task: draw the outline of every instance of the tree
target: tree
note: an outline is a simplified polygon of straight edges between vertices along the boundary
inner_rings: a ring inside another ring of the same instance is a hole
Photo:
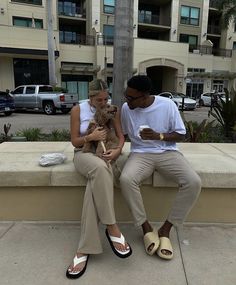
[[[222,28],[228,29],[226,28],[228,28],[231,21],[232,19],[236,24],[236,0],[215,0],[216,7],[222,12],[221,21]]]
[[[123,95],[125,86],[127,81],[133,74],[133,10],[134,0],[116,0],[115,11],[115,27],[113,57],[113,82],[112,103],[120,107],[121,107],[124,99]]]

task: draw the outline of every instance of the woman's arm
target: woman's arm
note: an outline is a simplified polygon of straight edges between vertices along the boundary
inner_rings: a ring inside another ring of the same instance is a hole
[[[74,106],[71,111],[70,124],[71,138],[71,142],[73,146],[78,148],[83,146],[85,142],[92,141],[94,141],[105,140],[106,136],[106,131],[104,130],[100,127],[95,128],[95,129],[91,134],[82,136],[80,134],[80,106],[78,105],[76,106]]]
[[[71,142],[74,147],[79,147],[83,146],[84,143],[86,139],[86,136],[82,137],[80,135],[80,107],[81,106],[77,105],[73,107],[71,111],[70,122],[71,141]]]

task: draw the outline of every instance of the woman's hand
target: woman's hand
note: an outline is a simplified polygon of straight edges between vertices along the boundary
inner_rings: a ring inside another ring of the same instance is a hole
[[[104,141],[106,140],[107,132],[104,128],[103,130],[103,127],[99,127],[95,128],[93,132],[89,135],[89,140],[92,141]]]
[[[111,160],[115,161],[119,156],[121,152],[121,149],[119,148],[115,148],[117,149],[110,149],[105,152],[102,156],[106,161],[113,161]]]

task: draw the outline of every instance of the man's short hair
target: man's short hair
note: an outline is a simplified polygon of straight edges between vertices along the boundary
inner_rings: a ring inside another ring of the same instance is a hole
[[[127,85],[129,87],[137,90],[139,91],[146,92],[149,93],[152,87],[151,79],[148,76],[144,75],[135,75],[128,80]]]

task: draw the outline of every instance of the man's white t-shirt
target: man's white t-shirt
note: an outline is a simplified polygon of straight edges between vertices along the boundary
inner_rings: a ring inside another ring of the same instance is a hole
[[[168,98],[166,98],[159,96],[155,96],[155,100],[149,107],[145,108],[137,108],[132,110],[128,107],[127,103],[124,103],[121,110],[121,119],[122,127],[124,134],[128,134],[131,141],[131,152],[148,153],[159,153],[163,152],[167,150],[177,150],[176,144],[175,142],[155,140],[142,140],[139,136],[139,127],[142,125],[148,125],[150,128],[159,133],[169,133],[176,132],[180,134],[186,134],[186,130],[178,109],[174,102]]]

